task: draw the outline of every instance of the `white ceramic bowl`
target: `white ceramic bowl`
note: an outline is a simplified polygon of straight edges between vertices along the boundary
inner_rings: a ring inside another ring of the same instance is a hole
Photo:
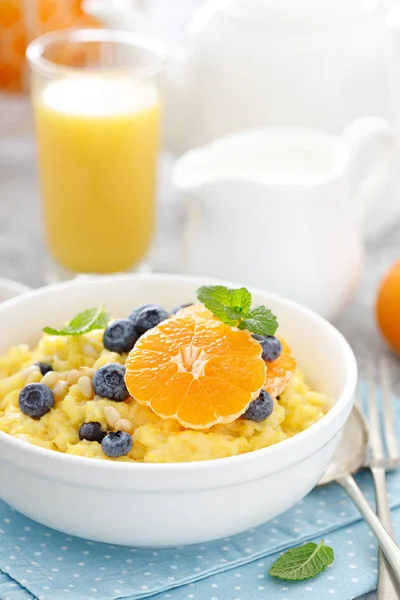
[[[6,278],[0,278],[0,303],[10,299],[16,296],[24,294],[32,290],[30,288],[23,284],[13,280]]]
[[[306,495],[316,484],[324,472],[338,444],[340,433],[351,411],[356,380],[356,362],[350,347],[340,333],[322,318],[292,302],[253,288],[253,302],[266,304],[278,315],[281,333],[291,345],[301,367],[315,388],[328,394],[336,401],[329,413],[319,422],[300,434],[271,447],[243,455],[204,462],[172,464],[114,463],[58,453],[31,445],[0,432],[0,497],[27,516],[46,525],[74,535],[110,543],[139,546],[165,546],[196,543],[228,536],[258,525],[280,514]],[[81,310],[106,303],[112,316],[124,316],[137,305],[147,302],[161,303],[168,308],[195,299],[194,292],[201,285],[213,282],[200,278],[171,275],[138,275],[112,277],[49,286],[0,305],[0,353],[16,343],[36,343],[45,324],[60,325]]]

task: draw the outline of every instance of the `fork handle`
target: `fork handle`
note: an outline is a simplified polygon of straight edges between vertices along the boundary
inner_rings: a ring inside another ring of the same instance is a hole
[[[395,542],[373,510],[361,491],[354,479],[351,475],[346,475],[336,480],[344,489],[353,501],[377,538],[380,545],[393,570],[393,577],[396,584],[400,586],[400,549]]]
[[[371,472],[374,484],[377,510],[377,514],[383,525],[389,534],[393,535],[393,529],[389,503],[386,486],[386,473],[383,467],[370,467]],[[398,600],[400,597],[400,585],[396,582],[394,574],[391,567],[388,563],[381,549],[379,547],[378,560],[378,600]]]

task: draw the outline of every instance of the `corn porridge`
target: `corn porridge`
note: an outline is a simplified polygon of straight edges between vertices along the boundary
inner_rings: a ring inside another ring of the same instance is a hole
[[[134,310],[129,318],[109,321],[107,325],[82,333],[44,333],[34,348],[23,345],[12,348],[0,358],[0,430],[24,441],[58,452],[99,459],[156,463],[198,461],[233,456],[267,447],[299,433],[320,420],[330,408],[327,395],[312,390],[298,368],[287,344],[274,336],[261,336],[221,322],[210,314],[195,315],[193,307],[186,307],[171,315],[159,307],[150,309],[146,305]]]

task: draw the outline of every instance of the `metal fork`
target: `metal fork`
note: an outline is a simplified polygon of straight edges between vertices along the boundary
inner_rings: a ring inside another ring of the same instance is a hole
[[[367,399],[369,434],[369,446],[370,456],[365,466],[370,469],[374,483],[377,511],[377,515],[388,532],[393,536],[393,528],[386,485],[386,472],[400,468],[400,456],[394,426],[394,416],[392,404],[392,395],[389,371],[387,360],[383,358],[379,365],[379,376],[382,393],[382,409],[383,441],[381,430],[381,420],[377,397],[377,383],[376,370],[372,362],[368,365],[366,374],[368,386]],[[400,588],[391,575],[391,568],[379,547],[378,578],[378,600],[396,600],[400,598]],[[357,401],[360,402],[360,386],[357,390]]]

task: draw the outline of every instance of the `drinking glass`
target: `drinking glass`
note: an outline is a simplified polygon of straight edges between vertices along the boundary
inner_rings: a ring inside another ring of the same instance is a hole
[[[44,208],[45,231],[49,250],[58,268],[57,275],[116,273],[137,269],[146,257],[152,240],[155,217],[156,176],[159,145],[161,104],[159,82],[165,56],[163,46],[151,39],[126,31],[99,29],[66,29],[43,35],[28,45],[27,56],[31,69],[31,87],[38,148],[39,166]]]

